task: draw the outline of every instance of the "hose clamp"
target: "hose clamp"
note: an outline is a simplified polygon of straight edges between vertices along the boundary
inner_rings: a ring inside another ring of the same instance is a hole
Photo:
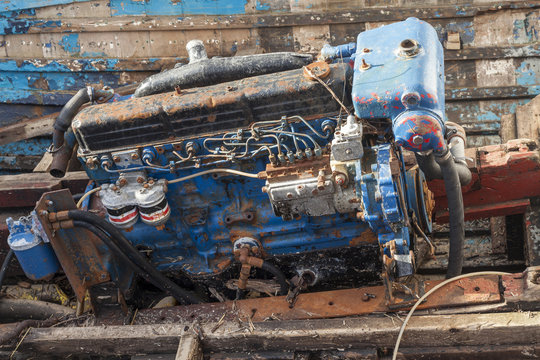
[[[54,143],[51,143],[51,144],[46,150],[47,153],[49,153],[53,154],[59,151],[63,148],[65,144],[63,144],[58,148],[55,149],[54,147]]]

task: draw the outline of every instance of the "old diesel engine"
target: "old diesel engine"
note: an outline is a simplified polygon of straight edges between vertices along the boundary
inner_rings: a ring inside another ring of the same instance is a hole
[[[186,303],[202,301],[218,293],[227,298],[242,297],[255,277],[275,284],[276,292],[284,294],[301,278],[304,284],[329,288],[344,280],[354,283],[379,281],[394,282],[414,274],[418,243],[430,244],[432,197],[425,184],[425,178],[444,178],[449,200],[452,242],[449,275],[460,273],[463,223],[460,182],[467,183],[467,170],[463,163],[464,133],[459,126],[445,122],[443,51],[435,30],[425,22],[413,18],[359,34],[356,43],[324,47],[315,63],[310,56],[285,53],[208,59],[200,42],[190,42],[191,62],[149,78],[133,96],[120,97],[107,90],[83,89],[66,105],[55,126],[53,175],[62,176],[72,148],[92,181],[82,202],[82,211],[51,207],[44,225],[55,228],[60,236],[69,237],[69,227],[82,227],[96,235],[95,247],[108,276],[128,300],[134,297],[137,275]],[[412,156],[406,164],[404,150],[415,152],[417,167]],[[81,104],[90,101],[94,104],[81,109]]]

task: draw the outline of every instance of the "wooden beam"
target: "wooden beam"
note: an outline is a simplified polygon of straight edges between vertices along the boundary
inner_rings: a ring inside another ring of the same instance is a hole
[[[180,337],[179,345],[177,351],[175,360],[203,360],[203,353],[200,340],[196,335],[192,334],[187,334]]]
[[[259,351],[303,351],[332,350],[338,348],[393,347],[402,321],[391,316],[367,316],[354,318],[290,321],[272,321],[250,324],[236,321],[226,322],[215,330],[216,323],[209,323],[195,326],[196,331],[203,335],[202,345],[205,351],[232,351],[241,352],[255,349]],[[173,353],[177,350],[180,337],[193,331],[193,325],[189,323],[181,324],[167,324],[95,327],[78,327],[31,329],[19,348],[22,353],[53,353],[57,356],[78,355],[97,355],[106,356],[163,353]],[[402,349],[413,348],[454,347],[463,345],[472,346],[489,346],[518,345],[529,346],[537,343],[540,336],[540,327],[538,323],[540,312],[511,312],[503,313],[415,316],[410,320],[401,343]]]
[[[67,173],[63,178],[55,178],[47,173],[29,173],[25,174],[0,176],[0,208],[31,207],[35,206],[36,201],[40,198],[43,193],[67,187],[74,193],[81,192],[85,187],[88,181],[88,176],[84,171]]]
[[[75,33],[90,32],[121,32],[152,30],[168,31],[197,30],[246,29],[278,27],[362,23],[367,19],[371,22],[383,22],[400,21],[409,17],[417,17],[421,19],[451,19],[470,18],[484,13],[501,11],[507,9],[533,9],[539,6],[523,1],[470,6],[436,6],[419,9],[418,7],[404,7],[380,8],[374,7],[347,9],[347,11],[321,11],[315,16],[310,12],[292,13],[283,12],[277,14],[231,15],[158,16],[116,16],[109,18],[97,18],[87,17],[64,19],[56,26],[47,28],[47,33],[62,33],[67,31]],[[42,23],[37,19],[29,20],[25,34],[38,34],[43,33]]]

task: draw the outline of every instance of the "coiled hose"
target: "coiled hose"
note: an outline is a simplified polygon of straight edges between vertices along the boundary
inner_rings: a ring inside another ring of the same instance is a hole
[[[69,210],[67,214],[68,218],[74,221],[74,226],[82,227],[92,232],[102,240],[110,249],[113,253],[132,267],[136,273],[140,274],[143,278],[162,290],[172,295],[175,299],[184,304],[202,303],[202,299],[197,295],[189,291],[182,288],[162,274],[139,253],[121,232],[110,223],[96,215],[89,212],[78,210]]]

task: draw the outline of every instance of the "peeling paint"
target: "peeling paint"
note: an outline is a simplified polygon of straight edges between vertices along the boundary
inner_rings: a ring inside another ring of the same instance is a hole
[[[79,35],[77,34],[70,34],[62,37],[61,42],[60,40],[59,44],[66,52],[71,53],[79,53],[81,49],[79,42]]]
[[[141,1],[133,0],[110,0],[111,14],[114,16],[139,15],[223,15],[244,14],[246,1],[232,0],[166,0],[168,1],[152,0]]]

